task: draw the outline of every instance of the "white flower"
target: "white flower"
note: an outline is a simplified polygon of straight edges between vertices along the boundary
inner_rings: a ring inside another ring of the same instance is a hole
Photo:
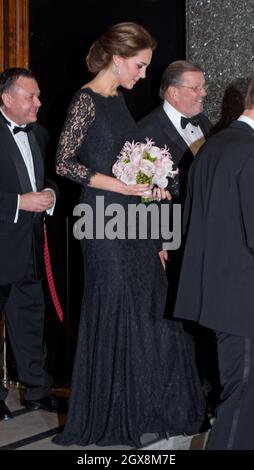
[[[149,151],[149,152],[152,157],[158,159],[156,158],[160,159],[161,157],[161,152],[160,148],[156,147],[157,146],[152,146],[150,150]]]
[[[155,174],[156,168],[153,162],[149,161],[150,160],[143,159],[140,164],[140,168],[139,168],[141,172],[143,172],[146,176],[151,177]]]
[[[126,184],[128,185],[132,184],[136,184],[136,179],[138,171],[138,168],[136,167],[131,163],[126,163],[123,170],[119,175],[120,177],[118,178]]]
[[[157,185],[158,187],[162,188],[166,188],[168,184],[168,181],[166,177],[159,177],[155,175],[152,180],[152,183]]]

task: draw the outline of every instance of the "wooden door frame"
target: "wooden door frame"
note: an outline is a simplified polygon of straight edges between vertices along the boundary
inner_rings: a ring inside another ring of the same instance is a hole
[[[0,0],[0,72],[9,67],[29,67],[29,0]]]

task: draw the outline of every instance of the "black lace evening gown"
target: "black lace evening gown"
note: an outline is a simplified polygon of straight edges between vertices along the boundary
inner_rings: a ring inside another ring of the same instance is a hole
[[[179,322],[163,319],[167,288],[167,281],[154,242],[150,240],[105,239],[81,240],[84,259],[84,294],[80,318],[79,335],[74,366],[68,415],[64,431],[53,439],[58,444],[77,444],[86,446],[93,443],[103,446],[118,445],[140,446],[140,438],[143,433],[167,432],[171,435],[198,432],[204,416],[204,402],[194,359],[193,344]],[[140,198],[124,196],[113,192],[94,189],[85,185],[96,171],[112,176],[112,167],[125,141],[136,139],[138,130],[124,102],[122,94],[112,97],[105,97],[85,88],[77,92],[70,107],[58,148],[57,167],[60,174],[83,185],[81,200],[95,209],[96,196],[104,196],[104,206],[115,202],[126,208],[128,203],[140,203]]]

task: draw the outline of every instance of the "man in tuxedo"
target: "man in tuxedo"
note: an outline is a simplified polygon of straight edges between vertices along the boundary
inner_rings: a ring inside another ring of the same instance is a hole
[[[254,450],[254,422],[253,418],[254,374],[254,317],[253,313],[254,299],[254,215],[253,207],[254,187],[254,79],[251,79],[245,100],[245,109],[242,115],[226,129],[209,139],[200,152],[190,170],[184,218],[187,235],[175,311],[175,316],[195,321],[215,331],[216,335],[220,376],[222,388],[221,401],[208,443],[207,449],[226,450]]]
[[[169,147],[175,166],[179,171],[179,198],[174,197],[169,204],[180,203],[183,213],[189,169],[197,153],[211,132],[212,124],[203,113],[204,100],[206,96],[206,87],[204,73],[201,67],[196,64],[182,60],[171,63],[165,70],[162,76],[160,88],[160,97],[163,101],[159,106],[138,123],[144,137],[150,137],[161,147],[165,146]],[[201,374],[204,390],[207,400],[208,414],[213,416],[214,404],[217,400],[218,394],[218,382],[217,361],[213,359],[216,353],[214,340],[210,332],[200,327],[185,325],[186,329],[190,330],[195,339],[197,363]],[[171,316],[173,312],[182,260],[183,243],[178,250],[170,252],[167,270],[169,286],[168,303],[168,311]],[[208,373],[207,366],[213,364],[212,372]],[[203,428],[209,427],[209,422]]]
[[[169,147],[175,166],[179,168],[180,184],[180,201],[183,202],[185,195],[188,169],[195,155],[209,134],[212,126],[208,118],[202,113],[203,109],[203,104],[206,93],[205,77],[202,69],[198,65],[182,60],[173,62],[167,67],[162,76],[160,90],[160,98],[164,101],[159,106],[138,123],[145,137],[149,137],[155,140],[156,144],[162,147],[166,145]]]
[[[26,387],[23,405],[31,409],[43,409],[56,412],[57,404],[51,396],[51,379],[45,370],[44,317],[44,300],[42,286],[43,229],[42,218],[46,211],[52,211],[55,203],[55,193],[50,184],[45,185],[44,160],[48,136],[46,130],[36,123],[38,111],[41,105],[39,97],[40,91],[37,82],[31,70],[20,68],[10,68],[0,74],[0,238],[0,312],[4,307],[7,331],[16,363],[19,379]],[[7,389],[0,383],[0,421],[12,418],[11,412],[5,403]]]

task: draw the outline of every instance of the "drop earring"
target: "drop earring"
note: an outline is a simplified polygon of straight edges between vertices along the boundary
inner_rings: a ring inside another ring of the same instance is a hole
[[[118,65],[114,64],[113,63],[113,67],[112,71],[114,75],[119,76],[120,74],[120,69]]]

